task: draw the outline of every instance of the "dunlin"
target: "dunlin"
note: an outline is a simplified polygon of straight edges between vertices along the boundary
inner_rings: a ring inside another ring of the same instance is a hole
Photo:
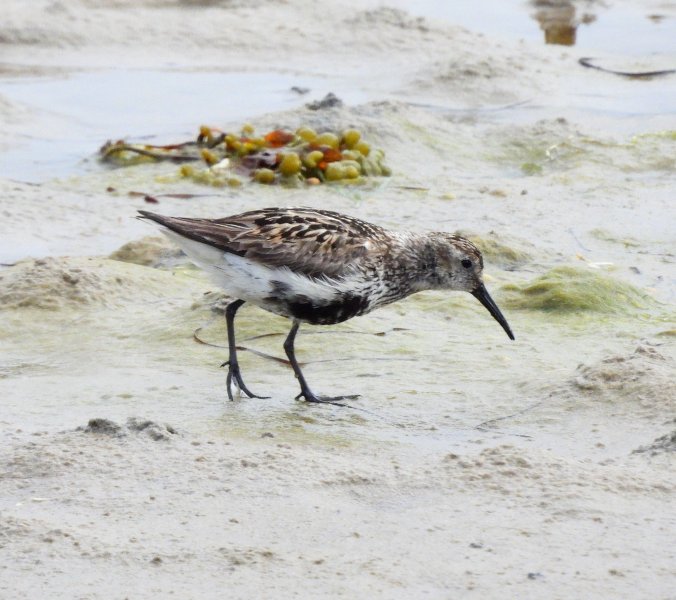
[[[293,323],[284,344],[284,349],[301,387],[299,397],[308,402],[334,402],[355,396],[323,397],[312,392],[295,357],[294,342],[301,323],[328,325],[342,322],[421,291],[439,289],[465,291],[474,295],[500,324],[510,338],[514,336],[506,320],[490,296],[482,280],[483,260],[480,251],[467,239],[444,232],[418,233],[389,231],[379,226],[331,211],[306,208],[268,208],[217,219],[185,218],[165,216],[140,210],[141,217],[158,223],[165,234],[179,245],[193,262],[206,271],[234,300],[226,308],[229,351],[227,385],[228,397],[232,399],[232,382],[249,397],[256,397],[244,383],[237,358],[234,322],[236,311],[246,302],[291,319]]]

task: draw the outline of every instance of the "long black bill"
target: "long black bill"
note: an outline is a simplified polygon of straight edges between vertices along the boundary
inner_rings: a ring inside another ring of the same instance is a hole
[[[515,336],[512,332],[510,327],[505,318],[502,314],[498,307],[490,296],[484,284],[482,282],[475,290],[471,292],[483,305],[503,328],[511,340],[515,340]]]

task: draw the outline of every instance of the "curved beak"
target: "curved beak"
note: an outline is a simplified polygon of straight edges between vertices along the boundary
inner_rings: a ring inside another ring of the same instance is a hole
[[[471,292],[490,313],[503,328],[511,340],[515,340],[514,334],[513,334],[509,325],[496,304],[490,296],[484,284],[480,283],[478,287]]]

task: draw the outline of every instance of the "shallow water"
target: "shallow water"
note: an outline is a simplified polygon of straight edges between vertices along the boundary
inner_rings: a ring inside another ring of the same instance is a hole
[[[231,72],[129,69],[80,70],[60,77],[0,77],[0,95],[35,111],[35,117],[20,127],[18,144],[2,154],[0,176],[23,181],[36,182],[88,172],[101,168],[94,155],[104,141],[125,138],[153,143],[171,143],[195,138],[200,124],[221,126],[225,114],[228,120],[243,122],[257,114],[295,108],[319,99],[331,90],[349,103],[361,103],[368,97],[351,83],[335,79],[271,72]],[[294,86],[309,91],[301,95],[292,90]]]
[[[545,42],[545,33],[536,17],[538,10],[556,14],[556,7],[560,8],[564,16],[577,25],[573,39],[564,45],[575,45],[596,53],[627,55],[642,55],[658,53],[673,53],[676,36],[676,22],[669,18],[659,18],[659,10],[653,12],[630,3],[609,5],[602,3],[575,3],[565,0],[543,3],[544,7],[537,7],[536,3],[523,0],[484,0],[480,2],[465,0],[450,2],[442,0],[423,0],[412,3],[401,0],[393,0],[390,4],[432,20],[441,19],[487,35],[493,39],[510,38],[522,39],[532,42]]]

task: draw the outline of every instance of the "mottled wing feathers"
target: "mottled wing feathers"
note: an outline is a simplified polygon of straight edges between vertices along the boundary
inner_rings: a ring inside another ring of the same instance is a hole
[[[151,220],[189,239],[210,245],[220,249],[242,255],[244,253],[238,252],[228,246],[231,235],[227,235],[226,229],[215,226],[213,221],[205,219],[195,218],[173,217],[158,214],[143,210],[139,210],[140,216],[139,218]]]
[[[286,266],[293,271],[312,276],[336,277],[355,264],[368,253],[372,256],[377,253],[379,246],[384,249],[385,230],[381,227],[330,211],[302,208],[268,208],[213,220],[203,219],[168,217],[145,211],[139,211],[143,217],[154,221],[187,238],[272,266]]]

